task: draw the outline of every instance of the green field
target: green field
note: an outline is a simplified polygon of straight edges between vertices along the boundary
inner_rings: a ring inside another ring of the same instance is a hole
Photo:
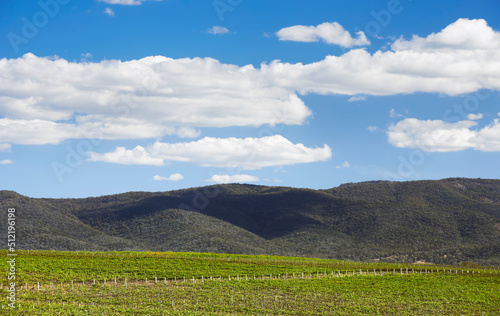
[[[500,315],[500,273],[497,269],[465,266],[406,265],[402,264],[370,263],[305,258],[187,253],[18,251],[16,259],[16,310],[8,308],[7,272],[2,281],[2,313],[8,315],[205,315],[216,314],[239,315],[271,315],[275,314],[294,315]],[[7,252],[3,249],[0,267],[5,273],[9,270]]]

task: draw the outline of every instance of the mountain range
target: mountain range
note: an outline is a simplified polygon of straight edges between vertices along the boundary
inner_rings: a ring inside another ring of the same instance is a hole
[[[144,251],[185,251],[227,253],[285,255],[370,261],[409,262],[421,261],[445,264],[472,262],[488,265],[500,265],[500,180],[452,178],[440,180],[398,182],[378,181],[344,184],[336,188],[320,190],[238,184],[226,184],[164,192],[132,192],[106,196],[77,199],[30,198],[11,191],[0,191],[0,208],[7,219],[7,208],[16,208],[16,248],[21,249],[84,250],[93,251],[125,250]],[[0,221],[0,230],[7,231],[7,220]]]

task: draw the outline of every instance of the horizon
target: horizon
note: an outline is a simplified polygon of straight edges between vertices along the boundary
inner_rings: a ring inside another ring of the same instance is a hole
[[[115,195],[121,195],[131,193],[163,193],[167,192],[196,190],[214,186],[238,185],[249,186],[267,187],[278,188],[287,188],[303,190],[324,191],[344,187],[342,186],[370,183],[376,184],[381,183],[401,183],[412,182],[435,181],[435,182],[454,179],[459,180],[477,180],[496,181],[500,181],[500,179],[488,178],[475,178],[453,177],[437,179],[402,180],[369,180],[357,182],[348,182],[342,183],[336,186],[316,189],[305,187],[286,186],[278,185],[268,185],[249,183],[242,182],[208,184],[203,186],[182,188],[159,191],[130,191],[114,193],[110,194],[80,197],[60,197],[28,196],[17,191],[1,189],[0,192],[12,192],[28,198],[37,199],[78,199],[97,198]]]
[[[11,0],[0,2],[0,188],[36,198],[83,198],[135,192],[162,192],[203,187],[213,184],[236,183],[324,190],[345,184],[375,181],[413,181],[458,178],[500,179],[500,2],[491,0],[469,1],[416,2],[411,0],[363,1],[352,3],[326,1],[208,1],[195,3],[177,0],[45,0],[27,3]]]

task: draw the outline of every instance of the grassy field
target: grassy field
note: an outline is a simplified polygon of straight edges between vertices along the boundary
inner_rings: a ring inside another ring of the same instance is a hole
[[[217,314],[241,315],[500,315],[500,272],[495,269],[425,265],[405,265],[381,263],[370,263],[304,258],[186,253],[86,252],[18,251],[16,259],[16,310],[7,306],[8,286],[6,276],[2,281],[2,313],[8,315],[205,315]],[[0,264],[2,271],[8,271],[7,251],[0,251],[4,259]]]

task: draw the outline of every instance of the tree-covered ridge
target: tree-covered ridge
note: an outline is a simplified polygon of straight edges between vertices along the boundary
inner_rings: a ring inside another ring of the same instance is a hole
[[[485,264],[500,264],[500,180],[454,178],[435,181],[390,182],[380,181],[349,184],[326,190],[318,190],[238,184],[219,185],[157,193],[136,192],[82,199],[37,199],[25,197],[10,191],[0,191],[0,208],[6,211],[8,207],[16,207],[18,247],[26,249],[187,251],[288,255],[361,260],[410,261],[423,260],[438,263],[459,263],[465,261],[473,261]],[[0,228],[5,229],[6,223],[0,221]]]

